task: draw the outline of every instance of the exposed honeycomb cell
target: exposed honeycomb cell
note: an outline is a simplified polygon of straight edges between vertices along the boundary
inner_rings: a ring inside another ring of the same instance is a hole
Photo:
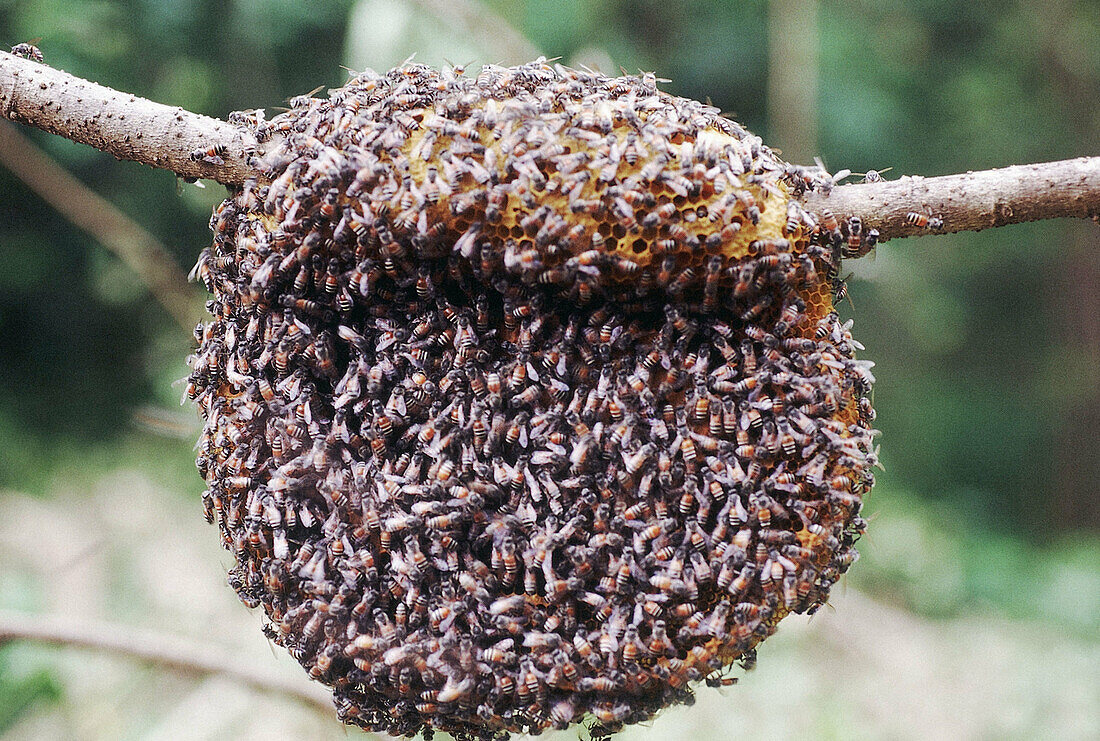
[[[251,122],[266,147],[263,182],[251,181],[220,206],[211,222],[216,238],[195,269],[213,296],[188,388],[206,418],[198,466],[208,482],[204,507],[236,559],[229,580],[246,604],[264,607],[271,635],[317,679],[333,687],[339,716],[347,722],[396,734],[442,729],[463,738],[492,738],[593,720],[608,732],[692,697],[692,684],[745,661],[785,614],[816,610],[854,558],[862,494],[873,480],[869,363],[853,360],[854,340],[831,309],[841,246],[840,230],[803,212],[791,195],[818,184],[812,175],[779,160],[756,138],[706,105],[660,93],[649,76],[613,79],[539,62],[514,68],[486,67],[474,78],[411,64],[383,75],[364,72],[324,100],[304,98],[272,122]]]

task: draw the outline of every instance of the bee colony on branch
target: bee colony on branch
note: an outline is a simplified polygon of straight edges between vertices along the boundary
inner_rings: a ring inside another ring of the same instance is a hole
[[[693,682],[723,683],[730,663],[748,664],[784,615],[814,611],[855,558],[862,496],[873,482],[869,362],[854,360],[855,342],[832,308],[841,253],[864,251],[874,236],[804,212],[793,196],[831,183],[827,175],[783,163],[758,139],[708,105],[659,92],[652,76],[611,78],[540,61],[514,68],[487,66],[476,74],[409,64],[384,74],[360,73],[324,100],[304,96],[272,121],[244,113],[234,119],[264,142],[263,178],[240,187],[213,214],[214,241],[194,270],[213,295],[187,387],[206,419],[198,465],[207,482],[204,509],[237,561],[228,578],[246,605],[264,607],[269,635],[333,692],[342,721],[397,735],[443,730],[461,739],[494,738],[593,721],[594,733],[607,733],[693,698]]]

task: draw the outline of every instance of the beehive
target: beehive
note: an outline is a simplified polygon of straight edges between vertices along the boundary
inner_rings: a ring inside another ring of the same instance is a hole
[[[831,309],[840,234],[817,224],[789,195],[808,181],[753,136],[706,105],[659,92],[650,76],[613,79],[539,62],[514,68],[486,67],[475,76],[410,64],[381,76],[367,71],[324,99],[302,98],[274,121],[247,121],[269,151],[259,163],[266,180],[248,183],[215,211],[214,241],[195,269],[212,294],[212,321],[199,331],[189,390],[207,420],[198,464],[208,483],[204,507],[237,560],[229,579],[247,605],[264,607],[271,635],[333,692],[343,721],[396,734],[442,729],[462,738],[492,738],[593,719],[605,733],[692,697],[692,683],[747,659],[785,614],[816,609],[854,558],[862,494],[873,480],[868,365],[853,359],[854,340]]]

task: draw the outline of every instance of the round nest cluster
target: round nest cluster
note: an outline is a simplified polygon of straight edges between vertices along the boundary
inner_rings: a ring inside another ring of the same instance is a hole
[[[198,465],[208,484],[204,506],[236,560],[229,580],[247,605],[264,607],[268,634],[333,691],[343,721],[399,735],[443,729],[461,738],[495,738],[593,720],[598,734],[646,719],[668,704],[692,701],[691,682],[721,683],[731,662],[751,663],[755,648],[787,613],[814,611],[855,558],[862,496],[873,480],[869,363],[852,359],[857,344],[831,308],[840,252],[849,247],[833,217],[805,214],[791,194],[829,182],[826,175],[786,165],[752,135],[708,105],[659,93],[651,76],[609,78],[540,61],[515,68],[486,67],[475,76],[417,65],[356,76],[325,100],[303,97],[273,121],[238,115],[264,143],[260,178],[238,190],[213,215],[214,242],[195,269],[212,294],[212,321],[199,329],[189,389],[206,419]]]

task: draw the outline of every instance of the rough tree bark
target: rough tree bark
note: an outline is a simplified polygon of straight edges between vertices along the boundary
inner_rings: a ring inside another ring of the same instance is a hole
[[[1100,157],[1082,157],[1063,161],[1014,166],[984,171],[937,177],[904,176],[896,180],[838,186],[828,196],[812,192],[806,199],[807,209],[818,212],[826,208],[841,216],[859,216],[867,228],[878,228],[884,239],[945,232],[974,231],[1017,223],[1061,217],[1096,218],[1100,211]],[[936,231],[910,222],[911,212],[941,219],[944,226]]]
[[[31,60],[0,52],[0,115],[106,151],[118,157],[170,170],[184,177],[212,179],[228,185],[239,184],[257,174],[248,162],[259,146],[253,137],[230,124],[103,87]],[[1100,218],[1100,156],[932,178],[909,176],[896,180],[834,187],[830,194],[810,193],[805,202],[810,211],[830,210],[840,218],[859,217],[865,229],[878,228],[881,240],[951,231],[976,230],[1041,219],[1067,217]],[[224,146],[223,165],[192,159],[191,152]],[[908,216],[914,213],[942,219],[943,227],[933,231]]]
[[[0,51],[0,117],[36,127],[109,153],[120,159],[132,160],[158,168],[170,170],[185,178],[206,178],[227,184],[240,183],[255,172],[248,164],[248,155],[257,149],[256,139],[244,131],[223,121],[154,102],[93,83],[40,63]],[[217,145],[225,146],[223,166],[194,160],[189,155],[198,150],[204,150]]]

